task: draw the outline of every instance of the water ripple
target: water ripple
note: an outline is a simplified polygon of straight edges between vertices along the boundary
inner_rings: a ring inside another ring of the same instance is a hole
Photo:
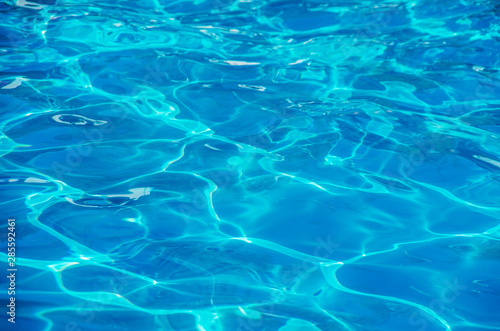
[[[18,323],[22,330],[375,330],[500,330],[500,205],[500,162],[499,5],[493,1],[304,1],[260,0],[137,1],[8,0],[0,2],[0,164],[3,219],[17,218]],[[7,246],[2,243],[1,258],[7,262]]]

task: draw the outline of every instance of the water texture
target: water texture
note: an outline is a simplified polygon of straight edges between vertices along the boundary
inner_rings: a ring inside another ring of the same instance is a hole
[[[187,1],[145,0],[137,1],[18,0],[0,2],[0,143],[2,238],[0,250],[2,268],[7,269],[7,218],[16,217],[17,324],[7,323],[6,308],[1,311],[2,330],[217,330],[240,331],[275,330],[444,330],[471,331],[500,329],[500,2],[479,0],[356,1],[204,0]],[[0,296],[5,308],[7,283],[2,270]]]

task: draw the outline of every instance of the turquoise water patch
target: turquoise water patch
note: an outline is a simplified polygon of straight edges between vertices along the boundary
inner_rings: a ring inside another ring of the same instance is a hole
[[[9,294],[10,279],[2,275],[0,299],[6,305],[16,296],[16,323],[8,322],[7,307],[2,307],[1,330],[176,330],[189,331],[416,330],[500,330],[500,164],[499,5],[493,1],[291,1],[271,0],[123,1],[19,0],[0,2],[0,185],[2,222],[1,259],[6,276],[10,271],[8,232],[15,231],[16,294]],[[15,230],[6,220],[16,219]]]

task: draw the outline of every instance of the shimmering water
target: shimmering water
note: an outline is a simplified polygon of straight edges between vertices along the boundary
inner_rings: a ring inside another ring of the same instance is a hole
[[[7,268],[7,218],[16,217],[17,325],[8,324],[5,307],[1,312],[2,330],[217,330],[240,331],[275,330],[500,330],[500,94],[499,75],[500,5],[486,0],[340,1],[178,0],[105,1],[49,0],[33,2],[21,0],[0,3],[0,143],[2,238],[2,271]],[[2,276],[0,295],[4,306],[8,299],[6,277]]]

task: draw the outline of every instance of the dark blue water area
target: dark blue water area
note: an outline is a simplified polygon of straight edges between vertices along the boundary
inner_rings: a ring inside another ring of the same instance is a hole
[[[0,259],[0,330],[100,330],[265,331],[361,330],[460,331],[500,330],[500,6],[496,0],[397,1],[151,0],[139,1],[17,0],[0,2]],[[7,320],[10,298],[16,298],[15,324]],[[9,294],[10,279],[10,268],[15,268],[15,294]],[[9,257],[9,243],[15,243],[15,264]]]

